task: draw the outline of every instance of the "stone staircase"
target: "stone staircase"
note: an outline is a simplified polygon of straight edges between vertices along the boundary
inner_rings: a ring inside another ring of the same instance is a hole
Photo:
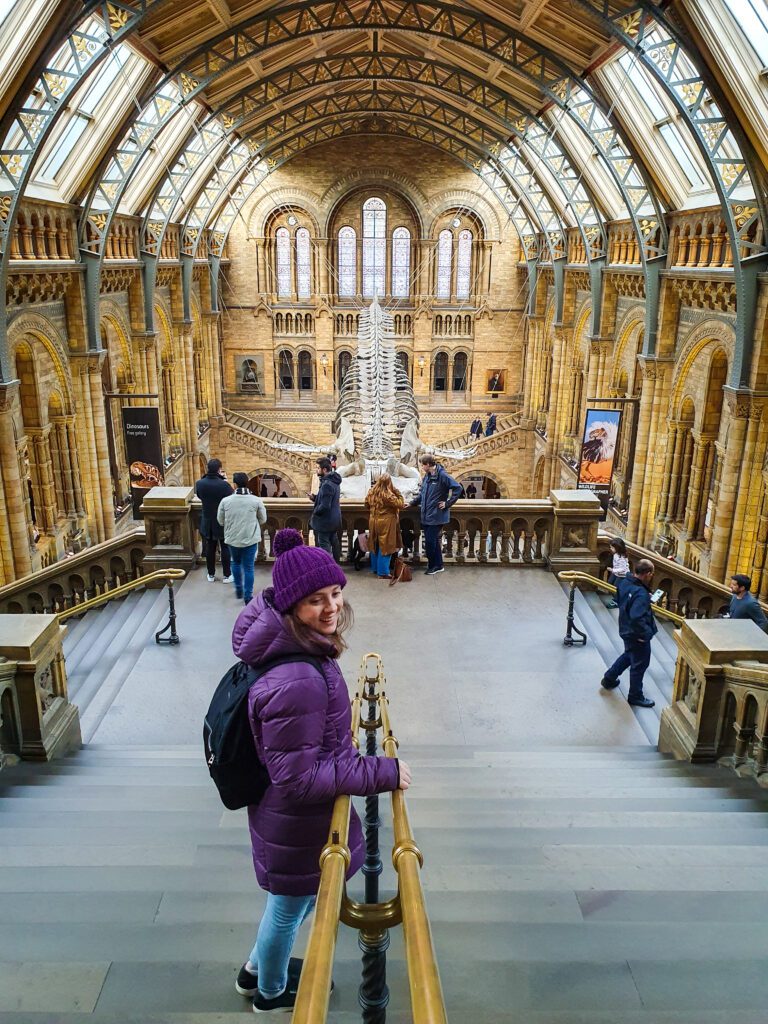
[[[63,644],[70,700],[79,708],[83,741],[87,743],[92,737],[146,645],[152,641],[153,635],[168,619],[168,590],[164,587],[160,589],[136,591],[88,612],[79,619],[69,619]]]
[[[665,759],[651,747],[510,749],[425,745],[402,751],[414,769],[415,784],[407,799],[414,830],[425,857],[424,884],[451,1024],[754,1024],[764,1019],[768,982],[767,794],[715,767],[694,767]],[[250,947],[263,899],[253,879],[244,813],[223,811],[197,746],[105,746],[97,744],[50,765],[21,764],[0,774],[0,1022],[14,1024],[222,1024],[244,1018],[250,1007],[233,989],[234,974]],[[358,952],[355,934],[341,926],[335,970],[336,985],[329,1020],[341,1024],[357,1021]],[[402,933],[395,930],[389,955],[390,1024],[405,1024],[409,1017]],[[383,894],[392,887],[391,830],[383,829]],[[359,875],[351,891],[360,898]]]
[[[440,448],[460,450],[466,447],[472,447],[481,443],[483,439],[479,440],[467,431],[455,437],[442,441],[435,442]],[[520,424],[520,413],[514,413],[507,416],[501,416],[497,418],[497,428],[495,436],[500,433],[510,430],[519,428]]]

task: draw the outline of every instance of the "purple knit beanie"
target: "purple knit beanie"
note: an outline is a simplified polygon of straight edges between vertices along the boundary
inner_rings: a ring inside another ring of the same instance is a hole
[[[272,550],[276,557],[272,572],[275,608],[283,614],[299,601],[318,590],[331,585],[345,586],[347,582],[346,576],[330,555],[321,548],[304,546],[301,534],[293,528],[280,529],[275,535]]]

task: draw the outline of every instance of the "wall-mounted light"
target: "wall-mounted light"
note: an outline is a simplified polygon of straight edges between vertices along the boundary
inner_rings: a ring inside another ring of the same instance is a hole
[[[323,371],[324,377],[327,373],[328,357],[326,353],[322,353],[320,357],[320,363]]]
[[[423,375],[424,368],[426,364],[425,356],[419,356],[417,361],[420,373],[420,376],[424,376]]]

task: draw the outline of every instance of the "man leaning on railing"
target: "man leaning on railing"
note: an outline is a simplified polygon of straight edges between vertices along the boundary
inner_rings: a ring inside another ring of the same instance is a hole
[[[729,618],[734,619],[751,619],[764,631],[768,631],[768,620],[758,600],[751,592],[751,578],[744,574],[736,574],[730,578],[730,587],[732,595],[729,608]]]

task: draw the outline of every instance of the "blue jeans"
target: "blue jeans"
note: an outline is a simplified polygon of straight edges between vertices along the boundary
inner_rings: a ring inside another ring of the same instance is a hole
[[[314,908],[316,896],[287,896],[268,893],[266,906],[259,925],[256,942],[249,957],[249,964],[258,970],[258,988],[262,996],[269,999],[278,997],[286,988],[290,955],[299,927]]]
[[[315,535],[316,545],[324,550],[333,557],[336,562],[340,564],[341,556],[341,546],[338,531],[322,531],[314,530]]]
[[[235,590],[242,593],[246,602],[252,600],[254,581],[254,565],[258,544],[254,544],[246,547],[237,547],[229,545],[231,557],[231,566]]]
[[[371,571],[381,577],[389,577],[392,555],[382,555],[378,547],[375,552],[371,552]]]
[[[423,525],[422,530],[424,537],[425,546],[429,569],[438,568],[443,568],[443,562],[440,538],[441,531],[443,527],[439,525]]]
[[[632,639],[624,639],[625,650],[607,670],[604,677],[615,683],[626,668],[630,668],[628,697],[634,699],[643,698],[643,680],[644,674],[650,662],[651,652],[651,641],[640,642]]]

